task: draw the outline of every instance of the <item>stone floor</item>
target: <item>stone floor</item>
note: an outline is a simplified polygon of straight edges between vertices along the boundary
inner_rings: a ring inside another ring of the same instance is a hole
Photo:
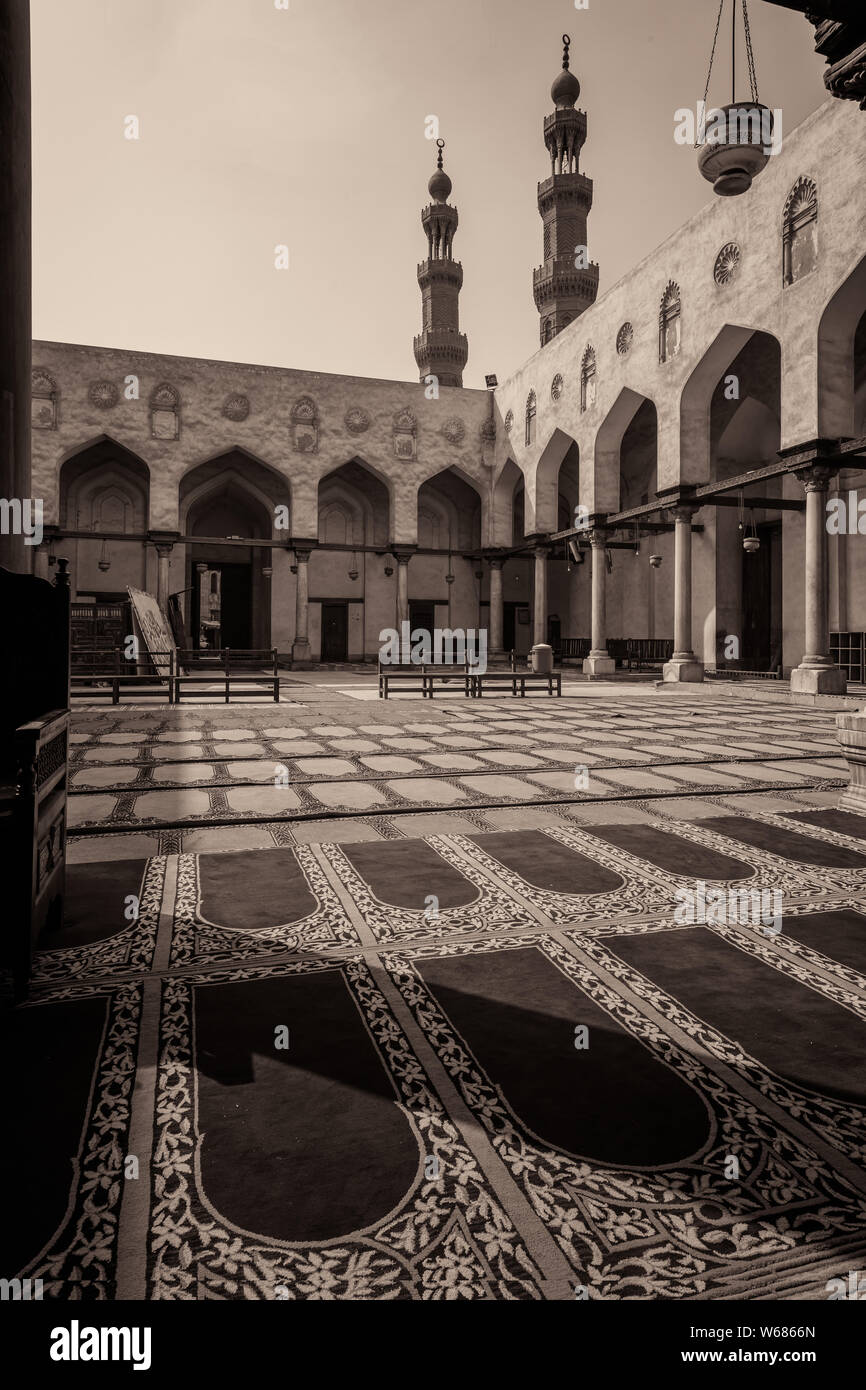
[[[22,1201],[12,1242],[21,1272],[44,1278],[47,1297],[134,1298],[804,1299],[825,1297],[826,1280],[866,1266],[863,1045],[866,1041],[866,819],[834,811],[846,778],[830,713],[749,692],[669,692],[647,685],[566,686],[562,699],[377,699],[368,677],[312,672],[282,704],[81,709],[74,712],[67,925],[38,954],[30,1002],[16,1012],[23,1106],[36,1090],[72,1158],[71,1174],[36,1124],[18,1155]],[[682,901],[716,889],[729,899],[744,887],[763,915],[683,918]]]

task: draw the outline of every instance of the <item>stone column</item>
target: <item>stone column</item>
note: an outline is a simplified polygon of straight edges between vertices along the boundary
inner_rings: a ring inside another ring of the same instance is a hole
[[[681,504],[671,509],[675,527],[674,618],[674,649],[672,660],[663,666],[663,680],[673,682],[702,682],[704,678],[704,665],[696,657],[692,649],[691,625],[692,621],[692,568],[691,529],[692,517],[696,507]]]
[[[292,648],[292,665],[302,669],[311,667],[311,652],[309,640],[309,576],[308,565],[312,547],[302,548],[295,547],[297,566],[296,609],[295,637]]]
[[[173,548],[173,544],[156,544],[158,560],[157,589],[157,603],[164,613],[168,611],[169,577],[170,558]]]
[[[535,561],[534,574],[534,605],[533,644],[547,643],[547,568],[548,552],[546,546],[537,546],[533,552]]]
[[[491,557],[489,561],[490,575],[488,653],[489,658],[503,656],[503,600],[502,573],[504,560]]]
[[[591,547],[591,582],[592,604],[591,633],[591,651],[583,663],[583,673],[592,678],[603,678],[613,675],[616,661],[608,655],[606,632],[606,574],[605,531],[596,528],[590,531],[589,536]]]
[[[399,633],[403,632],[402,624],[409,621],[408,572],[408,565],[411,558],[411,553],[399,551],[394,551],[398,566],[397,577],[397,629]]]
[[[817,464],[798,473],[806,492],[805,561],[805,650],[800,665],[791,672],[791,692],[810,694],[844,694],[847,684],[844,672],[832,662],[829,653],[829,613],[828,558],[826,502],[829,480],[836,470],[828,465]]]

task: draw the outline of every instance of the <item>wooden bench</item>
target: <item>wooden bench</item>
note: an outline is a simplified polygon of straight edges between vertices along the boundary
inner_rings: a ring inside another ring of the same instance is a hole
[[[378,669],[379,698],[389,698],[389,690],[392,685],[421,689],[422,698],[433,698],[435,683],[443,685],[463,681],[463,694],[471,698],[472,667],[469,663],[401,664],[384,664],[380,662]]]
[[[561,697],[561,688],[562,672],[557,670],[546,673],[515,669],[510,671],[488,671],[471,675],[472,692],[473,698],[482,698],[485,685],[489,688],[500,689],[504,686],[511,685],[511,695],[525,697],[527,688],[546,690],[547,694]]]
[[[184,695],[193,694],[203,685],[222,684],[224,703],[230,703],[232,692],[241,696],[269,692],[274,702],[279,702],[280,685],[278,649],[231,649],[225,648],[206,653],[194,650],[178,650],[172,679],[173,703],[180,704]],[[204,672],[199,668],[206,662],[213,667]],[[197,670],[182,670],[197,665]],[[268,671],[261,669],[267,663]]]

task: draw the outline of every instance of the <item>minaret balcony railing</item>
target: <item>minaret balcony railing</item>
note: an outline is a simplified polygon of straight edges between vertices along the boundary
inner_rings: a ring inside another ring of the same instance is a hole
[[[560,204],[577,205],[587,212],[592,206],[593,188],[592,179],[580,173],[564,173],[552,175],[537,184],[537,199],[539,208],[542,212],[548,207]]]
[[[565,131],[574,132],[580,145],[585,142],[587,130],[587,116],[582,110],[561,108],[544,118],[543,128],[545,143],[548,143],[548,136],[552,136],[554,132]]]

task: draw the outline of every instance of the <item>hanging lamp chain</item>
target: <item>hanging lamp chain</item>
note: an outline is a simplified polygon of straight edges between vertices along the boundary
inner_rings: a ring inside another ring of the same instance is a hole
[[[706,83],[703,101],[703,110],[706,111],[706,106],[713,64],[716,47],[720,25],[725,0],[720,1],[712,44]],[[693,146],[696,149],[700,148],[701,142],[698,138]]]
[[[751,100],[755,105],[759,105],[759,94],[754,55],[751,37],[747,4],[747,0],[742,0],[743,22],[745,45]],[[714,59],[725,0],[720,0],[711,50],[703,101],[703,109],[706,110],[709,89]],[[732,0],[732,39],[735,32],[736,8],[736,0]],[[694,145],[695,150],[700,148],[701,142],[698,138]],[[732,55],[732,76],[734,69],[734,59]],[[732,93],[732,101],[736,101],[736,94]]]
[[[751,39],[747,4],[747,0],[742,0],[745,43],[752,101],[755,105],[759,104],[758,87],[754,57]]]

